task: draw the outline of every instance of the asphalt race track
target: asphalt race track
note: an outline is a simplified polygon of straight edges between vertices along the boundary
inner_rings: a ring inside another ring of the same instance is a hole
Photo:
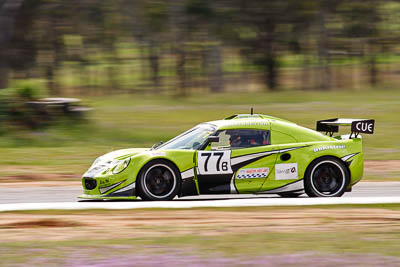
[[[253,206],[298,205],[335,204],[380,203],[400,203],[400,182],[361,182],[353,188],[353,191],[346,193],[342,198],[309,198],[305,195],[298,198],[282,198],[276,195],[269,194],[257,195],[209,195],[193,197],[176,198],[173,202],[159,202],[131,201],[124,202],[118,201],[104,201],[96,202],[92,201],[78,202],[76,196],[81,194],[81,188],[73,186],[67,187],[40,187],[36,186],[30,187],[20,187],[0,188],[0,211],[13,210],[36,209],[70,209],[93,208],[150,208],[154,207],[167,208],[213,207],[240,206]]]
[[[23,203],[43,203],[66,202],[74,202],[78,201],[77,196],[83,193],[80,186],[76,186],[63,187],[59,186],[53,187],[44,187],[35,186],[31,187],[6,187],[0,188],[0,204]],[[400,196],[400,182],[361,182],[354,186],[352,192],[348,192],[344,194],[343,198],[354,197],[389,197]],[[261,194],[259,195],[247,194],[241,195],[207,195],[192,197],[175,198],[175,201],[198,200],[234,199],[239,198],[281,198],[277,195],[271,194]],[[300,197],[303,198],[308,198],[305,194]]]

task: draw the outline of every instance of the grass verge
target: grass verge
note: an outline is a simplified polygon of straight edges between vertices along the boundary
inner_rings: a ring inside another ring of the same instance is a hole
[[[223,118],[236,113],[247,113],[253,106],[256,113],[267,114],[287,119],[313,129],[317,120],[338,117],[371,118],[376,119],[375,135],[364,135],[365,160],[400,160],[400,143],[396,141],[400,128],[398,116],[400,112],[400,90],[379,90],[370,91],[336,91],[332,92],[298,91],[288,91],[264,93],[245,93],[201,94],[184,98],[176,98],[168,96],[128,95],[106,97],[91,97],[84,100],[95,109],[88,114],[87,120],[79,122],[65,118],[52,126],[40,131],[28,131],[13,127],[3,131],[0,140],[0,166],[2,170],[0,177],[12,177],[24,175],[67,174],[80,176],[96,157],[113,150],[130,147],[148,147],[161,140],[167,140],[198,123]],[[398,172],[389,171],[381,176],[388,180],[398,180]],[[366,175],[375,179],[378,175]]]

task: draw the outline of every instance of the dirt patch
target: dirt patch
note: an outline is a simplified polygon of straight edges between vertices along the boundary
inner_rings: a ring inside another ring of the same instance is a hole
[[[79,175],[65,174],[51,174],[43,173],[41,174],[25,174],[10,176],[6,176],[0,177],[0,183],[28,183],[26,182],[32,183],[41,182],[48,181],[46,182],[59,181],[67,181],[80,180],[81,177]]]
[[[387,172],[400,172],[400,160],[387,160],[383,161],[365,161],[364,164],[364,171],[365,173],[374,174],[383,174]]]
[[[0,224],[0,229],[21,228],[45,228],[64,227],[74,227],[83,226],[84,224],[73,221],[60,220],[52,219],[40,219],[42,220],[23,221],[19,221],[11,223]]]
[[[36,213],[0,213],[0,235],[4,241],[46,240],[103,239],[157,237],[165,236],[194,235],[209,236],[229,234],[249,234],[271,232],[305,232],[309,231],[320,232],[339,232],[345,230],[354,232],[361,231],[387,232],[400,231],[400,215],[398,211],[374,208],[325,209],[315,208],[269,208],[247,209],[231,211],[200,209],[176,210],[139,210],[109,211],[69,211],[70,215],[60,212],[56,214]],[[61,230],[54,231],[57,228]]]
[[[18,182],[14,182],[0,183],[0,184],[2,188],[18,188],[33,187],[37,186],[38,187],[64,187],[62,188],[71,187],[81,187],[82,183],[80,179],[76,179],[78,180],[54,181],[36,181]]]

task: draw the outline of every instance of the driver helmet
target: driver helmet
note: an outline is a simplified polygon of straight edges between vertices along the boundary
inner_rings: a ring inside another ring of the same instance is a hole
[[[239,147],[242,143],[242,138],[239,132],[240,131],[227,131],[227,134],[230,135],[229,142],[231,147]]]

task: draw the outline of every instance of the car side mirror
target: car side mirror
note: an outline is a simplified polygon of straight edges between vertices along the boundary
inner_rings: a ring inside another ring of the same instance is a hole
[[[207,139],[208,143],[219,142],[219,136],[209,136]]]

